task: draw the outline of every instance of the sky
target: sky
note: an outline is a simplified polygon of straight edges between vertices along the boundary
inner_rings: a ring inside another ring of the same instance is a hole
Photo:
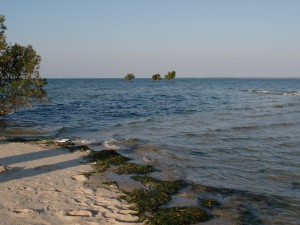
[[[110,78],[123,77],[128,73],[134,73],[136,77],[150,77],[156,73],[163,75],[171,70],[175,70],[177,77],[300,77],[300,0],[294,0],[48,0],[0,0],[0,14],[5,16],[7,29],[6,33],[7,41],[12,44],[32,45],[42,59],[40,71],[42,77],[49,78],[63,77],[68,78]]]

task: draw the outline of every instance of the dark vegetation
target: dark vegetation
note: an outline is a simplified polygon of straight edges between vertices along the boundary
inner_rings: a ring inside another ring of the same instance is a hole
[[[176,72],[174,71],[170,71],[165,75],[165,79],[169,80],[173,80],[175,78],[176,74]]]
[[[123,78],[126,80],[133,80],[135,77],[133,73],[127,73],[127,75]]]
[[[152,74],[152,79],[156,81],[158,81],[162,79],[160,75],[161,74],[154,74],[153,76]]]
[[[12,45],[7,43],[5,33],[6,27],[4,24],[5,20],[4,16],[0,16],[0,116],[7,114],[10,114],[28,107],[32,107],[37,102],[47,100],[47,95],[43,87],[47,84],[46,80],[41,78],[39,72],[39,65],[41,61],[41,57],[36,52],[31,45],[23,46],[16,44]]]
[[[145,186],[145,188],[137,188],[130,192],[122,190],[126,195],[124,198],[129,202],[135,204],[140,216],[141,220],[145,220],[149,224],[154,225],[158,224],[171,225],[187,225],[203,221],[207,221],[211,216],[204,208],[199,205],[199,207],[178,207],[164,208],[172,198],[172,195],[178,194],[186,184],[182,180],[168,181],[164,181],[145,175],[139,175],[142,174],[148,174],[157,170],[152,165],[140,165],[128,162],[130,158],[123,156],[114,150],[103,150],[99,152],[92,151],[88,156],[93,166],[94,170],[93,172],[103,172],[108,169],[118,174],[133,174],[132,179],[139,182]]]
[[[170,71],[163,77],[167,80],[173,80],[175,78],[176,74],[176,72],[174,71]],[[125,75],[124,79],[129,81],[135,79],[135,75],[132,73],[127,73],[127,75]],[[157,73],[157,74],[152,75],[152,79],[156,81],[162,80],[162,79],[161,75]]]
[[[151,217],[150,224],[153,225],[184,225],[193,224],[206,221],[210,219],[211,217],[206,211],[200,208],[186,207],[174,207],[170,208],[160,208],[152,218]]]
[[[119,174],[145,174],[150,173],[156,171],[153,167],[154,166],[148,165],[140,165],[133,163],[124,163],[115,169],[115,172]]]

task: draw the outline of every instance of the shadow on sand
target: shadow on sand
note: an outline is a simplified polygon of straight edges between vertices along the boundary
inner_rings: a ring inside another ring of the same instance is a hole
[[[14,155],[6,157],[1,157],[1,153],[3,150],[0,145],[0,165],[9,168],[5,171],[0,172],[0,183],[5,182],[12,180],[31,177],[47,173],[54,171],[68,168],[75,167],[82,163],[87,162],[83,157],[72,158],[71,160],[67,160],[62,161],[61,159],[64,159],[64,157],[60,157],[57,159],[57,163],[51,163],[55,160],[47,160],[53,157],[61,156],[66,154],[66,159],[68,154],[72,154],[68,150],[60,148],[46,149],[41,151],[41,150],[34,152],[26,153],[18,155]],[[32,167],[34,161],[39,161],[34,163],[37,166]]]

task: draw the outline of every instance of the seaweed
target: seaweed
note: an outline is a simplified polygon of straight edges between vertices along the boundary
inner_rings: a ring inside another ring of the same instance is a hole
[[[144,213],[146,211],[157,211],[161,206],[165,204],[171,200],[171,195],[178,193],[183,186],[183,182],[179,180],[180,181],[162,181],[151,177],[145,176],[134,176],[133,179],[142,183],[146,185],[148,189],[135,189],[132,193],[127,193],[128,197],[128,202],[135,203],[140,213]]]
[[[128,196],[127,201],[131,203],[135,203],[137,208],[138,209],[140,213],[144,213],[144,211],[153,211],[158,210],[159,207],[171,200],[171,196],[165,192],[160,191],[155,189],[153,190],[140,189],[136,189],[132,192],[127,194]]]
[[[184,186],[184,182],[182,180],[168,181],[164,181],[156,179],[152,177],[146,176],[134,176],[133,179],[142,183],[148,187],[154,189],[156,189],[160,191],[165,192],[168,194],[175,194],[179,192],[183,187]]]
[[[114,181],[107,181],[102,183],[109,186],[113,185],[117,187],[119,187],[118,183]]]
[[[185,225],[197,223],[207,221],[209,220],[211,216],[204,210],[200,208],[188,207],[174,207],[170,208],[162,208],[157,211],[154,215],[154,216],[149,218],[149,224],[154,225]]]
[[[93,168],[95,172],[99,172],[97,173],[103,172],[107,169],[109,168],[109,164],[105,162],[101,161],[96,161],[95,164],[92,165]]]
[[[79,151],[84,152],[91,151],[91,150],[88,146],[84,145],[75,146],[73,145],[69,146],[71,145],[68,145],[64,147],[67,148],[70,152]]]
[[[94,171],[90,171],[86,172],[82,172],[81,175],[83,175],[89,178],[92,174],[97,173]]]
[[[145,174],[150,173],[156,171],[156,170],[153,166],[149,165],[138,165],[134,163],[124,163],[115,169],[115,172],[119,174]]]
[[[104,150],[97,152],[95,151],[91,152],[88,157],[90,158],[92,162],[101,161],[102,161],[108,164],[119,165],[124,163],[130,160],[128,157],[123,156],[114,150]]]
[[[206,198],[204,199],[199,199],[200,201],[200,205],[205,208],[210,209],[216,208],[220,207],[220,203],[216,200],[211,198]]]

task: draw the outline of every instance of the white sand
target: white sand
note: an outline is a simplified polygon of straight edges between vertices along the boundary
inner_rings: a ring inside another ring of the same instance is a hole
[[[19,225],[29,224],[32,225],[61,225],[66,224],[70,225],[81,224],[86,224],[90,225],[99,224],[143,224],[138,222],[138,217],[134,215],[136,212],[129,209],[130,205],[126,202],[118,198],[122,193],[115,187],[110,185],[109,190],[103,187],[89,188],[83,184],[87,178],[80,173],[92,170],[90,166],[84,163],[82,152],[78,152],[71,153],[67,150],[51,146],[40,145],[27,143],[0,143],[0,224]]]

